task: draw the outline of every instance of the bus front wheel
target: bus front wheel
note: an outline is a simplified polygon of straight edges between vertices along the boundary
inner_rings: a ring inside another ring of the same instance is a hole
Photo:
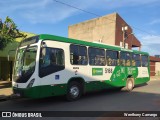
[[[70,82],[68,86],[67,93],[66,97],[68,101],[73,101],[77,100],[81,97],[82,93],[82,89],[81,84],[75,81],[71,81],[73,82]]]

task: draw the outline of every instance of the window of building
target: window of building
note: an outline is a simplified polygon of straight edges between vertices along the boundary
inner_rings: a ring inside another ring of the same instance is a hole
[[[141,66],[140,55],[141,54],[134,54],[133,52],[132,57],[132,66],[140,67]]]
[[[131,53],[127,52],[121,52],[120,55],[120,62],[122,66],[131,66]]]
[[[148,56],[144,55],[141,55],[142,65],[142,67],[147,67],[148,65]]]
[[[93,47],[89,47],[88,49],[89,61],[90,66],[91,65],[104,66],[105,64],[105,50],[104,49],[94,48]]]
[[[87,50],[86,46],[83,46],[71,44],[70,47],[70,61],[72,65],[87,65],[88,64],[87,55]]]
[[[108,66],[115,66],[119,65],[119,64],[118,60],[119,62],[118,51],[107,50],[106,53],[106,61]]]
[[[56,48],[51,48],[45,47],[47,48],[42,48],[41,51],[40,56],[40,60],[39,75],[41,77],[43,77],[56,72],[63,70],[65,68],[64,61],[64,51],[62,49]]]

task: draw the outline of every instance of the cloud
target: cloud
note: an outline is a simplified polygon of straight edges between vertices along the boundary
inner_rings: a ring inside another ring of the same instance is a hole
[[[150,25],[159,24],[160,24],[160,19],[156,19],[152,21],[151,20]]]
[[[160,1],[156,0],[103,0],[103,5],[102,2],[98,2],[102,5],[100,6],[103,6],[103,8],[108,9],[113,9],[123,7],[131,7],[143,5],[148,5],[146,4],[150,5],[152,2],[152,4]]]
[[[80,14],[83,12],[78,10],[62,4],[58,3],[53,0],[2,0],[4,1],[0,1],[0,6],[1,4],[0,10],[0,14],[4,15],[5,14],[6,16],[10,14],[15,16],[19,18],[20,19],[24,19],[30,22],[35,24],[38,23],[55,23],[63,20],[76,14]],[[142,1],[136,0],[113,0],[115,1],[107,0],[100,0],[102,1],[96,0],[69,0],[71,1],[65,0],[57,0],[66,3],[67,3],[76,7],[87,10],[90,8],[95,9],[112,9],[120,7],[131,6],[135,6],[140,5],[149,4],[159,1],[157,0],[146,0]]]
[[[13,14],[16,16],[21,17],[28,20],[31,23],[55,23],[62,20],[75,14],[80,13],[80,11],[62,4],[58,3],[53,0],[40,0],[42,1],[37,0],[31,1],[33,0],[25,0],[21,1],[17,0],[9,0],[11,1],[6,0],[4,3],[4,1],[0,1],[0,5],[3,7],[0,7],[0,14],[6,14],[6,16],[9,14]],[[74,5],[72,6],[77,6],[83,9],[86,9],[94,4],[96,0],[90,1],[82,1],[84,2],[76,1],[72,0],[71,3]],[[68,2],[67,0],[63,0],[63,2],[67,3]],[[68,4],[70,4],[69,2]],[[89,3],[90,2],[92,3]]]
[[[160,50],[160,46],[159,48],[160,44],[160,36],[153,36],[144,34],[140,34],[142,35],[139,35],[139,39],[142,45],[142,51],[150,52],[148,53],[151,55],[155,55],[160,54],[159,52]]]

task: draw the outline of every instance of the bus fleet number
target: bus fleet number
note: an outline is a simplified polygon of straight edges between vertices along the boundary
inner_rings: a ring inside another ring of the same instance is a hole
[[[112,73],[113,72],[112,68],[105,68],[105,73]]]

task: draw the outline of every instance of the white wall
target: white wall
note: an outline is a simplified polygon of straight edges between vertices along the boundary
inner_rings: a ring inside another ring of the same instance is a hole
[[[156,75],[159,75],[160,77],[160,62],[156,62],[155,65],[155,69]]]

